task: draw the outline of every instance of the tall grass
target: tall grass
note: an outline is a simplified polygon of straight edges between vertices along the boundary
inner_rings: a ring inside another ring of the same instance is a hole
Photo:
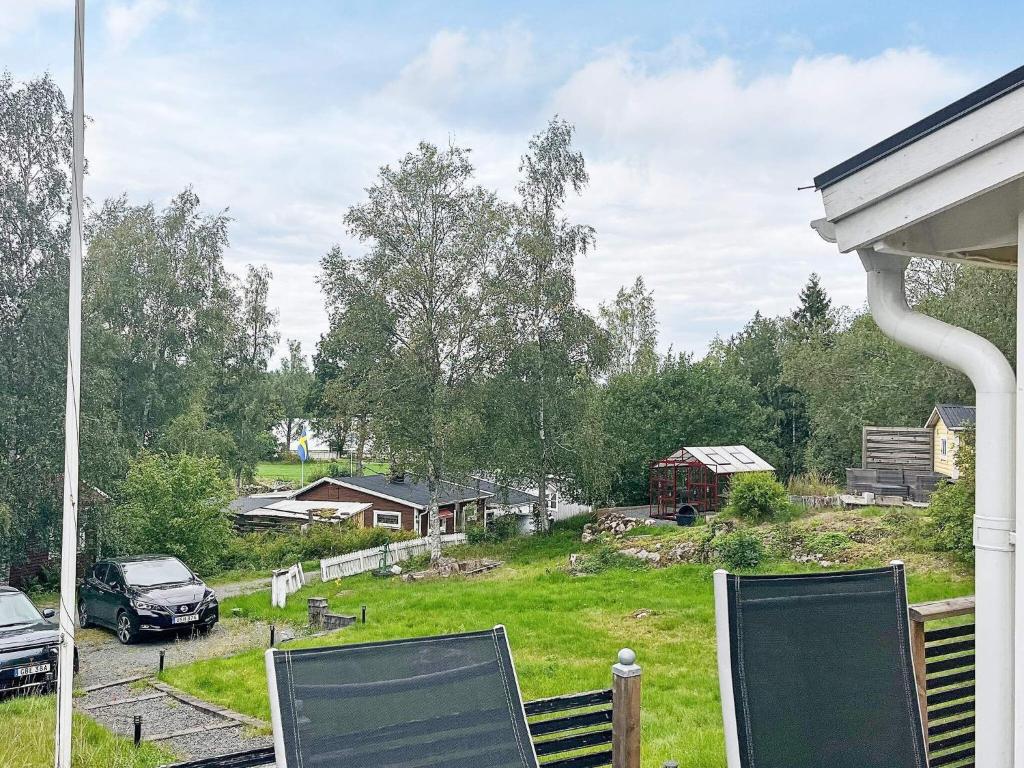
[[[820,472],[816,470],[810,470],[801,474],[791,476],[786,484],[789,495],[802,496],[833,496],[842,492],[842,488],[838,485],[830,474]]]
[[[54,696],[30,696],[0,702],[0,766],[7,768],[51,768],[54,760],[54,737],[56,701]],[[175,759],[173,754],[153,744],[144,743],[137,750],[130,740],[116,736],[86,716],[75,712],[72,735],[73,757],[73,768],[152,768],[169,763]]]

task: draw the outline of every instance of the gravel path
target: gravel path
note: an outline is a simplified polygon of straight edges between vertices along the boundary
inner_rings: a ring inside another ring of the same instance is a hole
[[[142,734],[144,739],[157,742],[183,760],[188,760],[271,746],[273,741],[270,735],[260,733],[228,716],[197,708],[151,687],[144,681],[109,686],[92,691],[76,698],[75,705],[100,723],[116,733],[129,738],[134,735],[134,717],[142,716]]]
[[[157,675],[161,650],[165,652],[165,667],[178,666],[199,660],[230,655],[251,648],[267,648],[270,632],[268,623],[231,618],[224,618],[206,635],[146,634],[130,646],[120,644],[112,631],[100,628],[80,629],[75,633],[80,655],[80,669],[75,685],[80,688],[102,687],[75,697],[74,706],[115,732],[130,739],[134,734],[134,715],[143,716],[143,738],[152,738],[183,760],[204,758],[273,745],[271,737],[231,717],[191,705],[153,687],[145,680],[124,681],[129,678]],[[215,586],[218,596],[227,597],[268,589],[269,578]],[[277,627],[277,638],[282,641],[295,637],[291,628]]]
[[[165,651],[165,665],[169,667],[209,658],[230,655],[253,647],[266,647],[269,643],[269,625],[265,623],[224,618],[206,635],[193,638],[188,635],[163,634],[143,635],[136,643],[126,646],[120,644],[112,631],[98,628],[79,630],[76,639],[80,655],[80,672],[75,681],[79,687],[88,687],[108,683],[138,675],[155,675],[158,670],[160,650]],[[288,628],[279,627],[277,636],[283,641],[294,635]]]

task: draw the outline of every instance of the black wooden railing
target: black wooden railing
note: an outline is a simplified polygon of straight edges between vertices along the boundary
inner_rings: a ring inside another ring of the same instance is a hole
[[[972,768],[975,764],[975,682],[974,601],[973,597],[910,606],[918,693],[927,731],[930,768]]]
[[[543,768],[604,768],[612,765],[612,690],[609,689],[554,697],[526,702],[525,707],[532,739]],[[274,749],[270,747],[176,764],[166,768],[263,768],[274,765]]]
[[[534,745],[542,766],[546,768],[601,768],[612,765],[612,689],[567,695],[527,702],[525,708]]]

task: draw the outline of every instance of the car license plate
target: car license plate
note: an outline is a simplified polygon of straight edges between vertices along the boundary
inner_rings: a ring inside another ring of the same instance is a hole
[[[50,663],[42,663],[44,664],[39,664],[22,667],[15,670],[14,677],[24,677],[49,672],[51,668]]]
[[[194,622],[198,620],[198,614],[193,614],[189,615],[176,616],[172,619],[174,624],[184,624]]]

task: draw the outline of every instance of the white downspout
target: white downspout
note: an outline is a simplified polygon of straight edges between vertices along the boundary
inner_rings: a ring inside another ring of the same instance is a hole
[[[1008,768],[1013,765],[1014,699],[1013,695],[1014,615],[1014,555],[1010,537],[1014,526],[1015,460],[1015,374],[1003,355],[991,342],[968,331],[911,310],[905,297],[904,275],[908,259],[869,250],[858,251],[867,274],[868,305],[878,326],[886,335],[906,347],[963,372],[976,388],[976,512],[974,520],[976,602],[976,765],[986,768]]]

